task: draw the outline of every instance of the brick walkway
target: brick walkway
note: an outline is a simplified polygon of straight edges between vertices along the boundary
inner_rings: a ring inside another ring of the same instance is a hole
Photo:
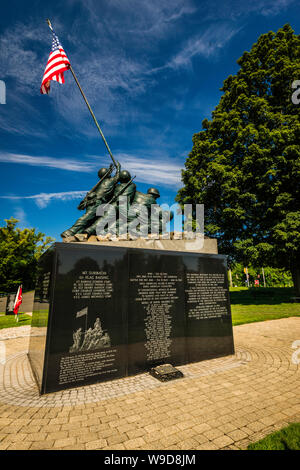
[[[29,366],[26,354],[28,346],[28,327],[16,328],[17,338],[12,329],[0,332],[0,449],[105,449],[109,450],[122,449],[177,449],[240,449],[291,422],[300,421],[300,365],[293,363],[292,356],[300,358],[292,347],[293,342],[300,339],[300,318],[292,318],[256,323],[234,327],[236,355],[179,367],[184,374],[184,378],[165,383],[161,383],[147,374],[65,391],[39,397]],[[6,351],[6,363],[3,359],[4,347]]]

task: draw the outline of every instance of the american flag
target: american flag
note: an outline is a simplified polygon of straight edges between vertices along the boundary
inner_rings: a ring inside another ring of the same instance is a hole
[[[52,47],[44,73],[40,90],[41,94],[48,94],[50,91],[50,81],[53,80],[61,83],[65,83],[64,76],[64,72],[70,68],[70,63],[62,46],[60,43],[58,38],[53,31]]]

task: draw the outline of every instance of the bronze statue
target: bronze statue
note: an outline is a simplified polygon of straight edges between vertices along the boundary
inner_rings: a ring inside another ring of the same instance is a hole
[[[107,225],[107,234],[111,228],[111,233],[115,233],[113,229],[116,228],[116,235],[123,235],[127,233],[129,224],[135,220],[139,219],[139,221],[137,233],[142,236],[151,232],[159,234],[166,230],[166,221],[173,219],[173,214],[168,211],[163,211],[157,202],[157,200],[160,196],[159,190],[153,187],[149,188],[146,194],[136,190],[136,186],[133,182],[133,179],[128,171],[122,170],[120,164],[116,161],[116,172],[114,176],[110,176],[114,168],[111,164],[109,168],[101,168],[98,172],[99,181],[86,195],[78,206],[79,210],[86,210],[86,212],[74,223],[72,227],[66,230],[61,235],[63,239],[72,236],[81,241],[85,240],[91,235],[95,235],[98,223],[103,216],[97,215],[97,209],[100,205],[104,205],[103,214],[108,204],[114,208],[116,217],[110,218],[105,214],[105,224]],[[156,211],[156,217],[151,221],[151,214]]]

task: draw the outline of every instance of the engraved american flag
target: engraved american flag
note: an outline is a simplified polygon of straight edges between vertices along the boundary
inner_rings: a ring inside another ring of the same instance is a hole
[[[44,73],[40,90],[41,94],[48,94],[50,90],[50,81],[53,80],[61,83],[65,83],[64,76],[64,72],[70,68],[70,63],[62,46],[60,43],[58,38],[53,31],[52,47]]]
[[[76,313],[76,318],[78,318],[82,316],[87,315],[88,311],[88,307],[86,307]]]

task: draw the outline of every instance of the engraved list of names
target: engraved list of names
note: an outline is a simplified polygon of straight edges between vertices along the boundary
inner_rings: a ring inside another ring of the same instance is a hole
[[[137,296],[134,300],[142,305],[146,314],[144,321],[145,333],[146,339],[145,346],[147,353],[146,361],[151,361],[171,356],[171,347],[172,341],[171,337],[172,329],[172,317],[171,312],[174,302],[178,299],[177,292],[177,284],[183,280],[176,275],[160,272],[155,272],[151,273],[141,274],[130,279],[130,281],[137,284]]]

